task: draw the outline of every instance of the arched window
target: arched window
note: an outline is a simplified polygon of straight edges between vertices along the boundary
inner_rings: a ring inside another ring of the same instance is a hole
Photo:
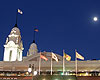
[[[12,54],[12,50],[10,50],[9,59],[10,62],[11,60]]]

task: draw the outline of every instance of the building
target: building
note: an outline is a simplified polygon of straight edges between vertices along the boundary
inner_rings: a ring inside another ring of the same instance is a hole
[[[34,70],[32,71],[37,71],[37,75],[51,75],[51,56],[52,52],[38,52],[38,49],[36,44],[34,40],[32,44],[31,44],[29,49],[27,53],[27,56],[25,57],[22,56],[23,52],[23,46],[21,38],[21,36],[19,28],[18,28],[16,24],[13,29],[11,31],[10,36],[9,34],[6,40],[6,42],[4,46],[4,60],[2,61],[0,61],[0,80],[7,80],[7,79],[9,80],[14,79],[18,80],[20,78],[31,78],[32,74],[32,72],[30,73],[29,74],[28,69],[30,64],[33,65],[34,63]],[[89,76],[93,77],[94,76],[98,76],[99,78],[97,79],[100,79],[100,65],[100,60],[89,60],[87,61],[78,61],[78,75],[76,76],[80,77],[84,77],[82,76],[86,77]],[[58,58],[58,62],[57,62],[54,60],[52,60],[52,75],[57,75],[70,76],[74,76],[76,75],[75,70],[75,61],[66,61],[65,59],[65,70],[63,75],[63,57],[55,53]],[[49,59],[46,61],[43,59],[41,59],[41,65],[40,62],[40,53],[45,56],[45,57]],[[26,80],[30,80],[28,79],[23,79]],[[73,79],[74,80],[77,78]]]

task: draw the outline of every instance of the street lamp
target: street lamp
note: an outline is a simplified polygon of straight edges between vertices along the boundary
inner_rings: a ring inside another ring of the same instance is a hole
[[[34,75],[37,75],[37,71],[34,71]]]
[[[29,64],[28,71],[29,73],[32,72],[32,80],[33,80],[33,75],[34,67],[34,63],[33,65]]]
[[[29,64],[28,70],[29,74],[32,70],[31,67],[31,64]]]

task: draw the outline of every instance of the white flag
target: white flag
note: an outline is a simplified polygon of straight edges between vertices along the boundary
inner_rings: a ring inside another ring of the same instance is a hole
[[[23,14],[23,12],[19,9],[18,8],[18,13]]]
[[[76,58],[80,58],[78,59],[84,60],[84,57],[82,56],[77,52],[76,53]]]
[[[56,55],[52,52],[52,58],[58,62],[58,59]]]

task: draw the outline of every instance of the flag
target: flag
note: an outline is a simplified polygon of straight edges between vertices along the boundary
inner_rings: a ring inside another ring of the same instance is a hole
[[[49,59],[45,57],[46,56],[40,55],[40,59],[41,58],[47,61]]]
[[[76,51],[76,58],[78,58],[82,60],[84,60],[84,57],[82,56]]]
[[[36,28],[35,27],[34,31],[38,32],[38,29]]]
[[[18,8],[18,13],[23,14],[23,12],[19,9]]]
[[[57,56],[53,53],[52,54],[52,58],[58,62],[58,60]]]
[[[70,56],[65,53],[64,54],[64,59],[65,57],[67,61],[70,61],[71,60],[71,56]]]

